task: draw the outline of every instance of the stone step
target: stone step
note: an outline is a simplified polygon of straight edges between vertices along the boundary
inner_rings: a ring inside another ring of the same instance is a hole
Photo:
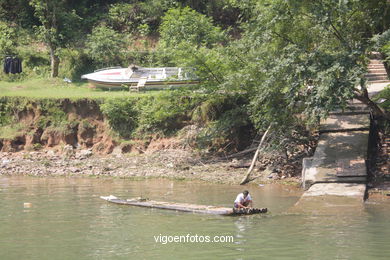
[[[305,192],[303,196],[305,197],[320,196],[338,196],[359,197],[357,198],[363,199],[365,195],[366,189],[366,185],[364,184],[358,184],[336,183],[333,184],[329,183],[319,183],[312,186],[311,186],[309,190]]]
[[[385,72],[376,72],[372,73],[373,72],[365,74],[365,76],[371,77],[380,76],[387,76],[387,73]]]
[[[367,68],[370,70],[385,70],[386,71],[384,66],[382,65],[378,66],[368,66]]]
[[[387,75],[386,76],[382,76],[368,77],[364,77],[369,81],[387,81],[389,80],[387,76]]]
[[[360,114],[351,114],[346,113],[342,114],[333,114],[329,115],[327,119],[320,121],[320,133],[329,132],[346,131],[361,130],[365,130],[369,129],[370,125],[370,118],[368,113]]]
[[[370,64],[383,64],[383,60],[377,59],[371,59],[369,63]]]
[[[369,80],[367,81],[371,84],[378,83],[389,83],[390,85],[390,81],[388,80]]]
[[[384,68],[384,65],[382,64],[370,64],[369,63],[368,68]]]
[[[375,74],[379,73],[383,74],[387,74],[387,71],[384,69],[371,69],[370,71],[369,69],[367,74]]]

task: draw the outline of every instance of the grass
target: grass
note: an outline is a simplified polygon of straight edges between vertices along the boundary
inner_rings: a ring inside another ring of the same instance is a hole
[[[42,98],[58,98],[81,99],[85,98],[96,99],[101,99],[116,98],[136,96],[153,95],[159,91],[149,91],[145,93],[141,92],[117,91],[105,91],[98,89],[89,88],[88,83],[84,82],[66,83],[62,79],[54,78],[35,78],[16,82],[0,82],[0,96],[15,97]]]
[[[13,125],[9,125],[0,127],[0,139],[8,139],[10,140],[15,138],[20,132],[23,128],[24,127],[20,124],[11,124]]]
[[[388,85],[385,89],[380,92],[374,99],[378,101],[379,100],[383,99],[380,105],[382,107],[387,111],[390,111],[390,85]]]

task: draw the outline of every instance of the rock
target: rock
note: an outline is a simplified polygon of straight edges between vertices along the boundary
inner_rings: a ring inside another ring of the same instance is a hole
[[[171,168],[175,167],[174,166],[174,164],[173,163],[169,163],[165,165],[168,167]]]
[[[2,162],[2,167],[4,167],[11,162],[9,159],[3,159]]]
[[[55,151],[51,150],[49,150],[45,153],[49,156],[55,156]]]
[[[75,167],[70,167],[69,170],[70,172],[75,173],[80,172],[80,169]]]
[[[77,157],[81,159],[85,159],[90,157],[94,154],[93,153],[91,150],[87,149],[85,150],[81,150],[77,156]]]
[[[276,179],[274,180],[279,179],[279,177],[277,173],[276,172],[272,172],[269,176],[268,174],[268,178],[271,179]]]
[[[117,156],[121,156],[122,154],[122,148],[119,146],[118,146],[114,148],[112,152],[113,155]]]
[[[74,150],[73,146],[68,144],[69,145],[65,145],[62,151],[63,151],[63,154],[65,158],[69,158],[73,156],[74,154]]]

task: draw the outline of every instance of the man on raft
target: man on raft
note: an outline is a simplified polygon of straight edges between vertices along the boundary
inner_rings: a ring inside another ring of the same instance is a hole
[[[252,206],[252,199],[248,191],[246,190],[239,194],[238,194],[234,202],[234,208],[236,209],[245,208],[243,209],[251,208]]]

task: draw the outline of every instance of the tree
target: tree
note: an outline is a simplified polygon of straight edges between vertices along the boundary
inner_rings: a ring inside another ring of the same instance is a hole
[[[99,25],[93,29],[92,33],[88,36],[86,44],[86,51],[95,62],[100,65],[105,66],[109,66],[118,65],[121,60],[121,52],[125,47],[125,43],[122,36],[114,30],[104,25]]]
[[[244,28],[245,32],[242,38],[230,45],[230,79],[222,85],[229,90],[237,90],[246,91],[250,99],[249,109],[253,121],[259,129],[265,129],[271,122],[275,122],[281,126],[289,126],[294,119],[295,114],[305,113],[310,122],[317,122],[318,118],[327,116],[330,111],[339,108],[345,108],[350,98],[357,98],[370,107],[375,114],[385,114],[368,96],[364,78],[366,67],[368,51],[371,45],[370,38],[376,33],[380,27],[378,23],[384,15],[385,6],[389,4],[385,1],[362,1],[348,0],[336,2],[331,0],[310,1],[292,0],[270,0],[258,4],[254,9],[257,14]]]
[[[36,27],[39,36],[48,47],[50,52],[51,68],[51,77],[57,77],[58,73],[60,60],[57,52],[59,48],[63,47],[72,40],[76,34],[77,36],[77,23],[80,18],[74,10],[67,10],[68,5],[67,0],[30,0],[30,4],[34,9],[34,14],[40,22],[40,25]]]
[[[205,16],[188,7],[183,8],[175,8],[168,10],[162,19],[162,23],[160,27],[161,43],[164,47],[175,47],[183,43],[188,43],[194,46],[200,47],[201,46],[211,47],[216,44],[222,42],[225,38],[223,31],[218,27],[213,25],[211,18]]]

